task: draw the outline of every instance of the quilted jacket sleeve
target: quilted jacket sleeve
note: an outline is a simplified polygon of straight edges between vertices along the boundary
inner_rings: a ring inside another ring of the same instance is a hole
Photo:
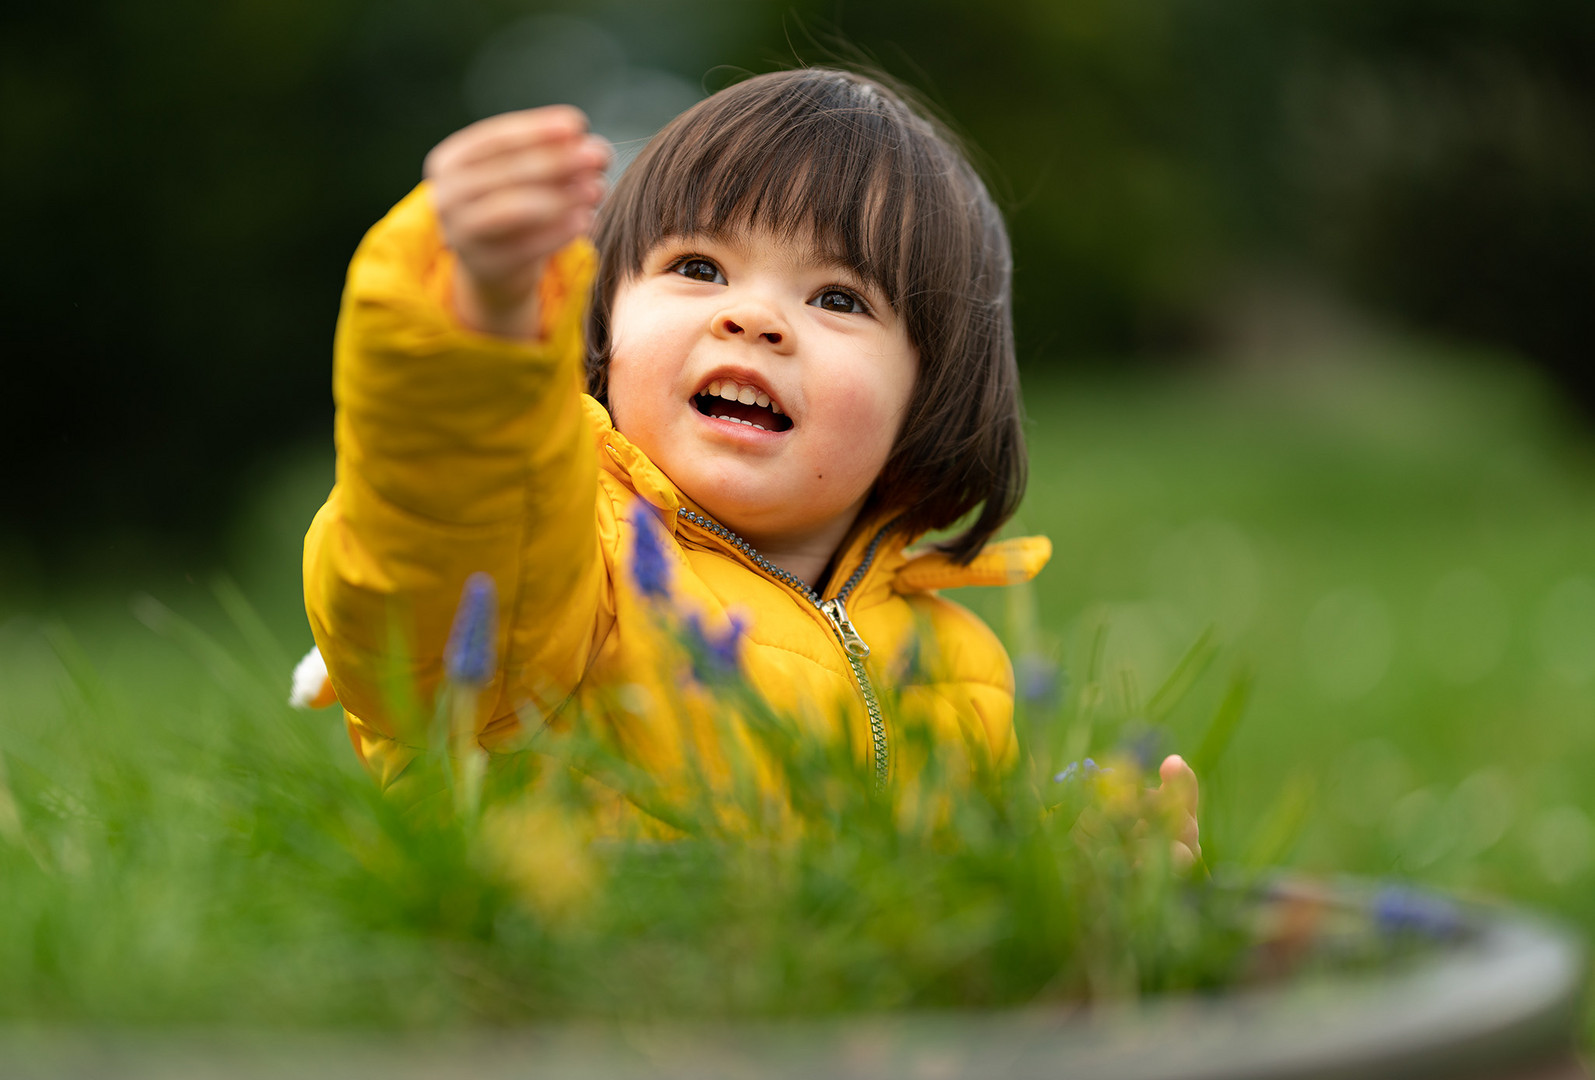
[[[305,599],[312,630],[349,721],[356,747],[369,762],[394,748],[406,715],[427,715],[442,672],[441,656],[464,580],[477,571],[492,575],[499,594],[498,672],[484,694],[479,726],[487,733],[513,727],[516,707],[568,693],[585,667],[594,637],[603,579],[594,516],[596,461],[579,394],[582,310],[592,272],[592,251],[582,240],[556,255],[543,287],[543,338],[536,345],[499,339],[467,331],[455,321],[446,301],[453,268],[423,184],[369,231],[350,266],[335,343],[337,483],[307,534],[304,558]]]

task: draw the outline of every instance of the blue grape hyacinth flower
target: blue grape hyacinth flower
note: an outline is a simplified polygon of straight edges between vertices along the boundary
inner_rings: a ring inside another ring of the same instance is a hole
[[[1160,725],[1136,725],[1126,732],[1119,749],[1133,760],[1142,771],[1155,771],[1163,758],[1162,748],[1165,742],[1165,731]]]
[[[1370,912],[1378,929],[1390,936],[1414,936],[1435,940],[1451,939],[1461,935],[1467,927],[1464,915],[1456,905],[1440,897],[1399,885],[1386,885],[1377,892],[1370,906]]]
[[[1019,656],[1015,664],[1016,681],[1020,700],[1033,709],[1045,711],[1055,707],[1061,698],[1067,682],[1060,667],[1049,659],[1034,653],[1027,653]]]
[[[660,526],[651,507],[639,500],[632,515],[635,536],[630,569],[638,590],[646,596],[663,599],[669,595],[671,568]]]
[[[740,646],[748,624],[745,617],[734,613],[730,615],[728,626],[723,634],[716,635],[708,630],[697,613],[688,614],[686,622],[687,638],[692,655],[693,675],[701,683],[712,685],[737,677],[740,673]]]
[[[1054,782],[1069,782],[1079,778],[1088,778],[1099,774],[1112,772],[1112,770],[1099,767],[1092,758],[1086,758],[1079,762],[1069,762],[1054,778]]]
[[[497,599],[495,582],[490,575],[478,571],[466,580],[444,652],[445,671],[450,681],[460,686],[483,686],[490,680],[496,668],[496,617]]]

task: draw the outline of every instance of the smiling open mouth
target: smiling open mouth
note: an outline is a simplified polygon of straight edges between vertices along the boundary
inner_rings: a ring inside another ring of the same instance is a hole
[[[704,416],[739,423],[768,431],[781,432],[792,429],[793,423],[767,395],[753,386],[740,385],[730,379],[720,379],[712,382],[693,398],[694,405]]]

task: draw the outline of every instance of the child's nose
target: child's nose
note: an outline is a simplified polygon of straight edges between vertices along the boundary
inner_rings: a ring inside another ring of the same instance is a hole
[[[753,343],[767,343],[772,346],[791,348],[791,328],[787,323],[779,306],[763,298],[749,295],[726,304],[715,314],[712,330],[716,335],[727,338],[740,337]]]
[[[732,318],[725,318],[723,328],[727,334],[743,334],[747,333],[744,327]],[[757,336],[768,341],[772,344],[779,345],[783,339],[782,332],[775,330],[765,330],[758,333]]]

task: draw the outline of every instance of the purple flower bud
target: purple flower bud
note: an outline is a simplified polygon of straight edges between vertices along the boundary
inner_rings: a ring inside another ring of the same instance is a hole
[[[661,598],[668,597],[671,569],[660,527],[652,508],[639,500],[631,517],[635,535],[631,564],[631,572],[638,590],[646,596]]]
[[[1118,749],[1133,760],[1143,772],[1151,772],[1156,770],[1162,759],[1165,732],[1162,727],[1155,725],[1144,725],[1133,729],[1125,734]]]
[[[696,613],[690,613],[686,621],[688,644],[692,653],[693,675],[699,682],[710,685],[736,677],[740,671],[740,644],[747,626],[747,620],[738,614],[731,614],[726,631],[721,636],[710,633]]]
[[[1109,773],[1113,770],[1100,768],[1091,758],[1086,758],[1079,762],[1072,762],[1066,765],[1062,771],[1055,775],[1054,782],[1069,782],[1082,777],[1086,778],[1103,773]]]
[[[1043,709],[1050,708],[1059,700],[1063,683],[1062,674],[1058,666],[1047,658],[1031,653],[1020,655],[1016,665],[1016,678],[1020,699],[1030,707]]]
[[[1455,905],[1440,897],[1397,885],[1382,887],[1372,900],[1370,912],[1377,929],[1390,936],[1416,936],[1432,939],[1448,939],[1458,937],[1466,929],[1463,915]]]
[[[449,679],[456,684],[482,686],[490,680],[496,668],[496,586],[491,575],[479,572],[471,575],[465,582],[444,654],[445,670]]]

